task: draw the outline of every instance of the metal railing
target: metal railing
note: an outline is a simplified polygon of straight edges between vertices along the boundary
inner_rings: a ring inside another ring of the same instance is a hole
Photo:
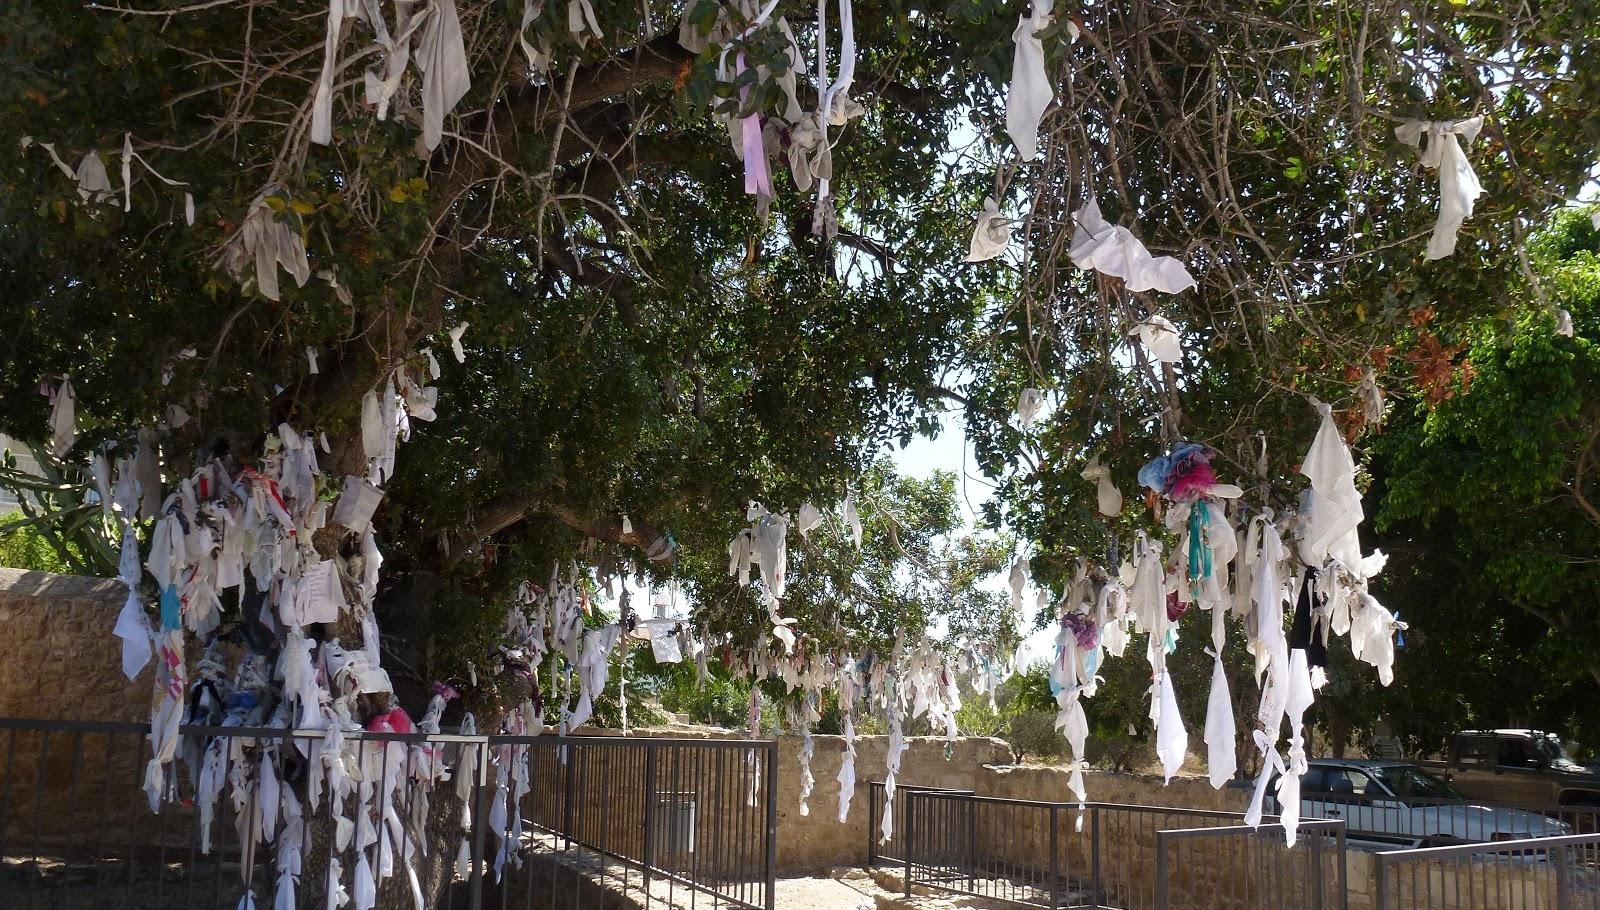
[[[295,909],[327,907],[329,890],[355,891],[360,866],[374,873],[377,907],[412,906],[414,890],[424,895],[428,910],[607,907],[620,893],[639,906],[771,909],[774,900],[776,816],[776,742],[638,737],[474,736],[350,732],[345,752],[370,782],[413,774],[420,763],[441,762],[454,772],[476,761],[473,779],[395,788],[391,806],[361,790],[343,792],[343,826],[334,825],[335,786],[325,774],[313,793],[313,766],[322,756],[323,731],[185,726],[160,809],[153,813],[143,787],[149,751],[146,725],[0,719],[0,907],[11,910],[189,909],[236,910],[248,893],[259,910],[276,906],[281,891]],[[211,810],[196,796],[219,773],[234,776]],[[277,758],[270,782],[261,774],[261,755],[270,750]],[[347,828],[365,811],[365,835]]]
[[[898,786],[893,807],[895,837],[887,843],[879,843],[879,823],[884,803],[882,783],[869,783],[869,863],[899,870],[908,894],[914,885],[1027,907],[1111,907],[1150,910],[1159,906],[1161,880],[1152,874],[1165,851],[1209,854],[1189,858],[1248,876],[1237,897],[1260,893],[1265,907],[1271,895],[1315,895],[1324,903],[1289,903],[1284,906],[1336,908],[1330,886],[1312,887],[1319,882],[1342,882],[1342,877],[1322,868],[1345,851],[1341,832],[1332,846],[1324,842],[1339,822],[1307,822],[1300,846],[1289,850],[1275,818],[1265,818],[1259,830],[1242,826],[1241,813],[1195,809],[1090,803],[1080,810],[1077,804],[979,796],[967,791]],[[1196,844],[1188,843],[1200,831],[1217,831],[1218,837]],[[1215,894],[1233,894],[1225,884],[1212,887]],[[1162,839],[1169,832],[1180,832],[1181,842]],[[1286,874],[1291,868],[1304,874],[1297,881]]]
[[[1164,830],[1156,833],[1155,910],[1221,908],[1244,910],[1291,907],[1307,910],[1343,910],[1347,905],[1347,860],[1343,821],[1335,820],[1301,822],[1295,848],[1288,847],[1282,829],[1241,825]]]
[[[1595,910],[1600,907],[1600,833],[1381,852],[1375,855],[1374,910]]]
[[[1600,806],[1523,803],[1498,803],[1474,800],[1384,796],[1370,797],[1349,794],[1303,793],[1300,802],[1302,818],[1343,818],[1351,838],[1395,843],[1406,846],[1437,846],[1528,838],[1600,833]]]

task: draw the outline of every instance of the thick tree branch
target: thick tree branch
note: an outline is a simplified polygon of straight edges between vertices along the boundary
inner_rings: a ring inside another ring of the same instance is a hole
[[[473,523],[455,538],[465,546],[453,547],[448,561],[454,566],[476,549],[479,543],[519,525],[530,518],[540,515],[548,516],[589,538],[620,545],[636,547],[654,561],[670,560],[676,549],[675,543],[650,522],[629,516],[630,531],[624,533],[622,515],[612,515],[596,518],[582,516],[569,507],[536,493],[504,494],[476,510]]]
[[[541,136],[555,119],[643,87],[673,80],[694,56],[677,44],[675,35],[664,35],[649,44],[598,63],[580,66],[572,81],[572,91],[565,106],[554,83],[518,88],[492,109],[478,131],[494,139],[494,146],[454,145],[448,165],[445,178],[431,194],[430,221],[437,228],[427,259],[427,274],[417,276],[418,299],[400,299],[412,284],[400,280],[398,287],[356,332],[342,350],[324,358],[323,372],[303,388],[286,391],[283,402],[312,407],[320,414],[354,411],[357,401],[425,337],[442,329],[444,288],[454,282],[463,265],[464,248],[452,239],[455,232],[454,213],[464,193],[500,172],[500,161],[522,157],[524,135]],[[358,473],[365,453],[359,452],[359,434],[352,431],[337,434],[329,467],[348,473]],[[591,152],[586,145],[574,143],[568,161]]]

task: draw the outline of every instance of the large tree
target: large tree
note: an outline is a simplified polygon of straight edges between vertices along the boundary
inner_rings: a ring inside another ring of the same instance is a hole
[[[122,5],[13,4],[0,13],[0,121],[20,142],[0,148],[0,291],[7,309],[0,422],[40,438],[48,405],[32,391],[43,376],[71,374],[83,401],[79,453],[162,422],[172,475],[219,448],[249,455],[279,422],[327,433],[329,475],[361,472],[360,400],[398,366],[423,373],[427,347],[443,362],[437,423],[415,428],[379,521],[388,560],[384,597],[396,611],[425,610],[434,631],[494,622],[479,606],[580,551],[598,566],[722,549],[751,497],[781,508],[836,501],[883,443],[931,429],[935,402],[963,405],[982,465],[1004,483],[993,515],[1033,542],[1042,578],[1059,581],[1075,556],[1148,519],[1131,507],[1109,528],[1094,518],[1079,470],[1090,451],[1103,450],[1125,492],[1139,463],[1179,435],[1217,442],[1234,474],[1248,474],[1257,430],[1271,438],[1271,504],[1292,500],[1291,468],[1312,424],[1298,391],[1331,397],[1350,416],[1367,366],[1376,387],[1414,376],[1442,388],[1456,368],[1449,332],[1494,303],[1519,266],[1523,228],[1576,190],[1593,158],[1594,18],[1577,0],[1506,10],[1501,5],[1201,0],[1062,8],[1043,45],[1058,102],[1045,114],[1042,158],[1018,164],[1003,130],[1017,4],[893,2],[856,11],[854,82],[830,132],[832,198],[820,202],[783,173],[793,150],[813,156],[820,91],[840,70],[838,9],[827,5],[825,78],[812,77],[816,8],[788,2],[754,30],[755,3],[608,1],[551,4],[457,0],[470,89],[444,118],[419,128],[440,92],[392,51],[405,23],[417,26],[419,62],[436,67],[446,4],[400,3],[388,21],[378,3],[345,4],[331,34],[324,4],[150,2]],[[1408,118],[1451,120],[1484,114],[1484,135],[1463,145],[1487,188],[1452,260],[1416,261],[1437,207],[1435,177],[1393,133]],[[1182,256],[1201,285],[1176,297],[1131,293],[1067,262],[1073,210],[1092,196],[1155,251]],[[962,266],[971,213],[986,190],[1020,218],[1015,255],[999,264]],[[745,194],[731,141],[756,114],[777,174],[770,202]],[[1158,311],[1179,325],[1184,362],[1159,370],[1124,335],[1129,324]],[[1007,420],[1023,386],[1041,387],[1051,407],[1028,433]],[[323,72],[331,99],[328,136],[315,136]],[[385,120],[366,102],[398,77]],[[452,361],[448,331],[466,323],[463,364]],[[246,254],[278,243],[285,265]],[[800,54],[792,57],[776,16],[786,16]]]

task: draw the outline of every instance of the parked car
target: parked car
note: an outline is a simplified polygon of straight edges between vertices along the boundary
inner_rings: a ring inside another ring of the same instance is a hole
[[[1414,764],[1382,760],[1319,759],[1310,761],[1301,782],[1301,818],[1344,819],[1350,838],[1392,842],[1409,846],[1427,846],[1566,835],[1573,832],[1572,825],[1536,812],[1513,807],[1484,805],[1470,801],[1447,782]]]
[[[1600,806],[1600,771],[1577,763],[1569,756],[1560,738],[1550,733],[1526,729],[1463,731],[1451,736],[1447,761],[1419,763],[1443,777],[1468,798],[1542,808],[1552,806]]]

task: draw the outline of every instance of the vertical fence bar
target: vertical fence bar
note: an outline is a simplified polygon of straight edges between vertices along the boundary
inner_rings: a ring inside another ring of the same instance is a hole
[[[876,816],[878,795],[878,786],[876,782],[868,782],[868,806],[867,813],[868,823],[866,827],[867,851],[867,866],[869,870],[876,867],[878,858],[876,842],[874,838],[870,819]]]
[[[976,884],[977,848],[977,818],[980,804],[975,801],[962,801],[966,808],[965,817],[965,841],[963,853],[963,862],[966,868],[967,887],[969,891],[973,890]]]
[[[473,823],[472,842],[469,852],[471,863],[469,886],[469,910],[482,910],[483,900],[483,881],[488,864],[485,854],[485,838],[488,821],[488,778],[490,762],[490,750],[486,741],[473,746],[481,751],[475,769],[476,775],[472,796],[473,804]]]
[[[1091,879],[1091,899],[1096,906],[1104,903],[1103,898],[1105,893],[1101,877],[1101,808],[1097,805],[1091,808],[1091,841],[1090,845]]]
[[[1375,884],[1376,910],[1387,910],[1388,904],[1388,882],[1387,878],[1388,864],[1383,854],[1376,854],[1374,858],[1375,872]]]
[[[1339,899],[1338,910],[1348,910],[1349,904],[1348,873],[1348,859],[1346,833],[1346,827],[1340,827],[1337,831],[1337,875]]]
[[[576,765],[576,750],[570,744],[563,744],[559,749],[558,755],[562,757],[565,768],[565,780],[563,818],[561,831],[565,848],[570,848],[573,835],[574,817],[573,797],[576,791],[575,777]]]
[[[650,903],[653,851],[653,842],[655,838],[655,805],[657,797],[656,782],[657,753],[656,744],[653,740],[646,740],[645,744],[643,797],[642,818],[643,831],[642,848],[642,864],[643,890],[646,907]]]
[[[1155,850],[1156,854],[1154,887],[1155,893],[1155,910],[1169,910],[1168,882],[1167,838],[1164,832],[1157,831],[1155,835]]]
[[[776,860],[777,850],[777,809],[778,763],[777,741],[773,740],[766,748],[766,839],[765,894],[764,906],[766,910],[773,910],[775,903]]]
[[[1059,819],[1058,806],[1052,804],[1049,809],[1049,858],[1048,865],[1050,879],[1049,883],[1050,907],[1053,909],[1060,906],[1059,893],[1060,880],[1059,869]]]
[[[912,877],[913,873],[912,860],[914,849],[915,815],[913,794],[909,791],[902,795],[902,804],[904,811],[904,825],[905,829],[902,844],[905,856],[904,861],[904,895],[909,898],[912,892]],[[868,818],[869,837],[871,836],[872,820]],[[888,796],[886,791],[886,801]]]
[[[1559,848],[1556,866],[1556,898],[1557,910],[1569,910],[1571,897],[1569,884],[1568,867],[1571,856],[1570,848],[1563,846]]]
[[[1325,906],[1322,869],[1322,846],[1324,838],[1323,833],[1319,831],[1311,837],[1310,861],[1308,888],[1314,889],[1315,897],[1312,906],[1315,910],[1325,910]]]

